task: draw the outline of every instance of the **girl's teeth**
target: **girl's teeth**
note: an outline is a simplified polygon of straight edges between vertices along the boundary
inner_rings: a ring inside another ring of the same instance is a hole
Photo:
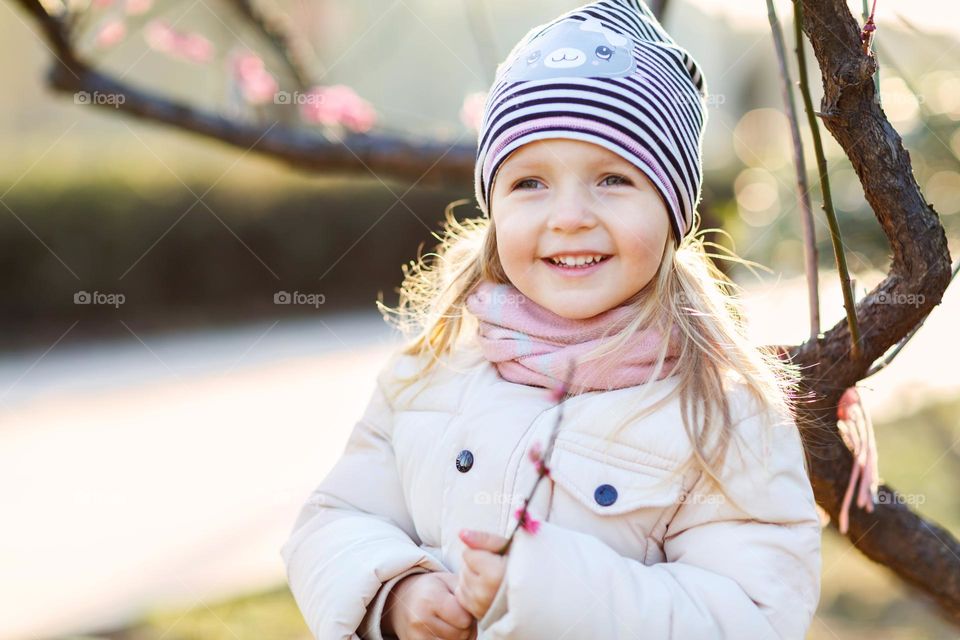
[[[569,257],[553,258],[551,259],[553,263],[561,266],[576,267],[581,267],[585,265],[591,265],[602,261],[603,257],[601,256],[577,256],[575,257]]]

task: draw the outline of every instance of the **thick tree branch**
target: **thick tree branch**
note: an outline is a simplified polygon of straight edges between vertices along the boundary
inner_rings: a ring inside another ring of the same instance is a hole
[[[463,182],[471,175],[475,157],[475,146],[385,135],[346,134],[338,140],[301,128],[291,128],[277,123],[267,124],[244,123],[207,111],[182,104],[130,86],[82,65],[70,70],[55,64],[48,75],[52,88],[69,93],[85,92],[91,96],[122,96],[122,100],[91,99],[88,103],[150,121],[162,123],[246,150],[255,149],[259,154],[283,161],[299,171],[328,174],[374,174],[382,178],[427,184]]]
[[[37,0],[15,0],[38,22],[46,41],[56,56],[48,75],[49,84],[55,90],[75,95],[84,91],[90,98],[87,104],[147,120],[165,124],[234,146],[243,151],[252,150],[281,161],[300,171],[325,174],[376,175],[383,179],[425,184],[468,183],[472,176],[476,145],[383,134],[372,135],[345,133],[343,138],[335,139],[306,128],[294,128],[275,123],[265,125],[234,120],[206,110],[181,103],[119,81],[90,67],[75,54],[64,22],[57,16],[51,16]]]
[[[790,349],[790,356],[805,372],[803,385],[816,399],[802,408],[801,425],[809,454],[817,502],[836,520],[853,462],[835,427],[837,403],[843,391],[865,377],[870,365],[920,323],[941,300],[952,272],[945,234],[936,211],[926,202],[916,182],[907,151],[878,104],[872,76],[878,63],[860,49],[859,26],[843,0],[804,0],[804,31],[812,44],[822,72],[825,93],[821,106],[823,123],[845,151],[861,181],[867,199],[892,247],[893,257],[889,275],[856,306],[862,336],[863,355],[859,360],[850,358],[851,340],[846,319],[839,322],[815,343],[811,341]],[[960,625],[960,545],[950,533],[913,513],[889,487],[881,487],[881,503],[873,513],[852,510],[849,536],[865,555],[883,564],[931,596],[953,622]]]

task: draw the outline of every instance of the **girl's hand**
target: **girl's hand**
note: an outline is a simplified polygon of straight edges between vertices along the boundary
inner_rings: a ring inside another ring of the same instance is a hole
[[[508,542],[506,538],[490,532],[462,530],[459,537],[469,548],[463,551],[463,565],[459,575],[459,582],[454,592],[458,602],[478,620],[486,614],[503,579],[506,567],[507,558],[495,552]]]
[[[402,640],[476,640],[476,623],[469,612],[460,605],[453,592],[457,585],[457,576],[448,572],[431,572],[410,575],[397,582],[388,594],[381,629],[385,636],[395,636]]]

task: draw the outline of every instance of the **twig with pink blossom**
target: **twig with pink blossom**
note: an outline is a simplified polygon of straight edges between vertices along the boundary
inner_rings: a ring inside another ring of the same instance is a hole
[[[556,420],[548,438],[546,450],[541,450],[539,442],[535,442],[531,447],[528,453],[529,460],[535,465],[537,472],[537,477],[522,506],[517,509],[514,514],[517,522],[503,546],[497,551],[498,555],[505,555],[509,550],[517,532],[521,527],[529,533],[534,534],[539,530],[540,522],[532,517],[527,509],[541,481],[546,477],[552,481],[549,467],[547,463],[551,456],[557,434],[563,418],[563,402],[570,394],[571,383],[576,366],[575,359],[570,359],[566,378],[558,386],[550,390],[550,396],[555,402],[558,408]]]

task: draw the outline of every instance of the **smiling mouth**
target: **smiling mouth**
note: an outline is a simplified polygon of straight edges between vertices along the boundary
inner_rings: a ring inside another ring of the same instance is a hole
[[[584,270],[588,270],[604,263],[612,257],[611,255],[603,255],[598,259],[572,264],[557,260],[553,258],[542,258],[541,260],[549,266],[555,268],[572,271]]]

